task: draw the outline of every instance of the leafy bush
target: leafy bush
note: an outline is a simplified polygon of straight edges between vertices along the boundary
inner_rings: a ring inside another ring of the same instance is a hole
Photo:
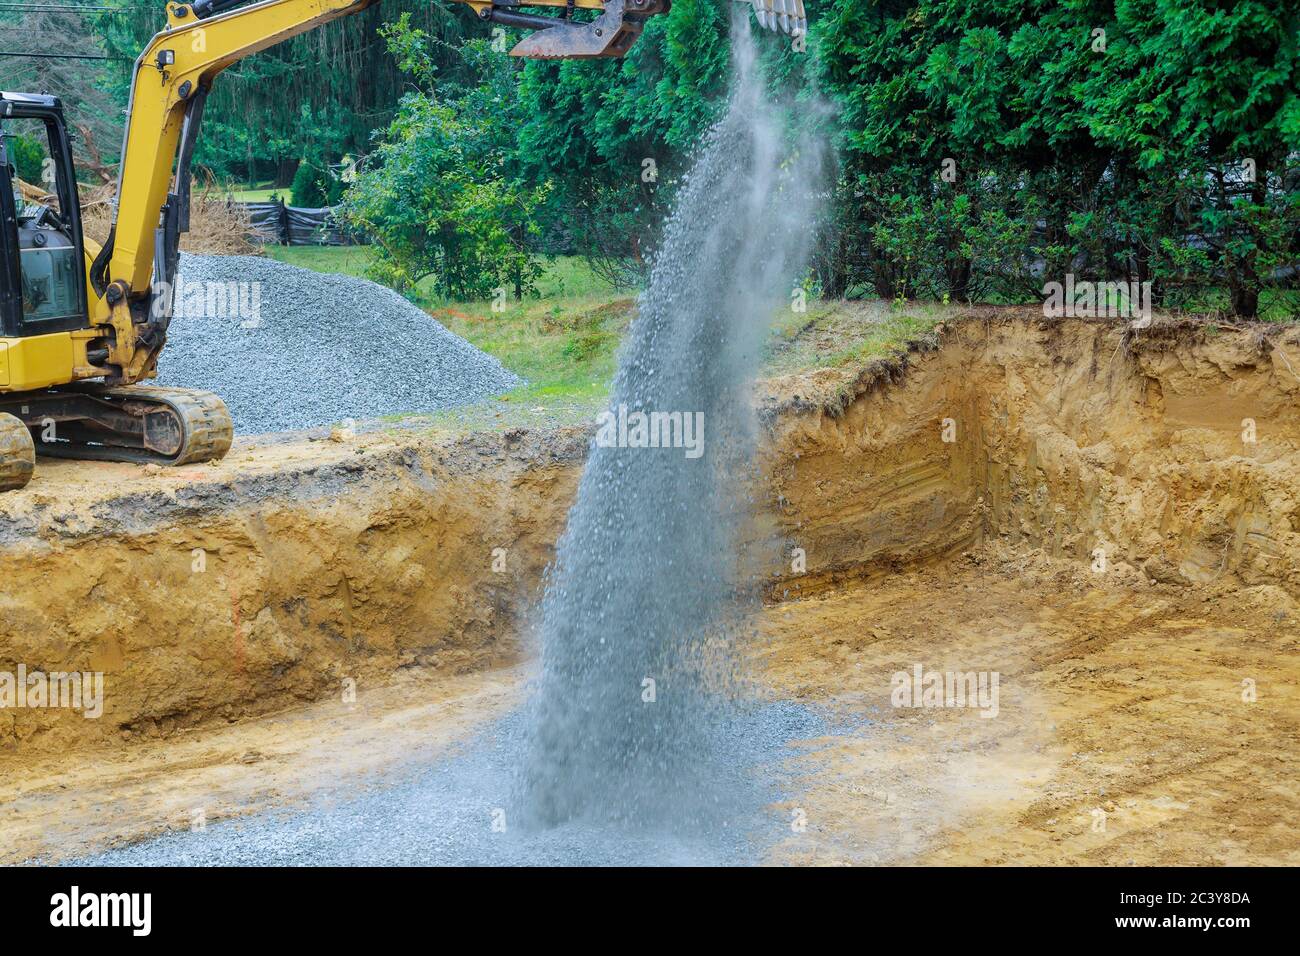
[[[487,78],[481,86],[466,89],[438,83],[426,53],[427,37],[404,18],[383,33],[403,64],[422,82],[422,89],[407,94],[367,169],[345,193],[344,219],[370,234],[377,248],[370,274],[378,280],[408,291],[430,277],[435,294],[450,298],[488,298],[505,288],[517,297],[532,291],[541,269],[529,245],[537,234],[536,211],[545,198],[546,189],[525,187],[512,175],[508,161],[513,133],[500,114],[512,110],[513,65],[482,41],[466,44],[465,55],[476,58]]]
[[[31,137],[19,135],[9,140],[8,150],[10,158],[16,169],[18,178],[34,186],[46,188],[46,184],[42,183],[43,165],[47,154],[41,143]]]
[[[328,164],[318,159],[310,159],[304,158],[300,163],[293,179],[290,191],[292,205],[307,208],[318,208],[335,205],[342,199],[343,185],[336,176],[331,174]]]
[[[1300,55],[1291,0],[1245,0],[1229,5],[1171,0],[1027,0],[907,0],[869,5],[856,0],[825,0],[810,19],[823,86],[837,102],[843,171],[833,242],[823,262],[848,274],[825,276],[828,289],[870,283],[880,295],[969,291],[970,296],[1031,295],[1033,286],[1071,271],[1082,277],[1151,281],[1158,300],[1175,304],[1215,287],[1228,289],[1232,312],[1256,316],[1261,290],[1297,281],[1297,193],[1300,189]],[[945,164],[953,176],[937,181]]]

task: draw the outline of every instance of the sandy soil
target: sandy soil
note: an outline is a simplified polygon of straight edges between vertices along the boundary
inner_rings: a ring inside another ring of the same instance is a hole
[[[533,595],[576,486],[586,445],[580,432],[555,431],[361,437],[347,442],[271,442],[240,449],[220,465],[149,473],[131,466],[55,462],[32,487],[0,498],[0,672],[98,672],[104,675],[104,717],[90,721],[68,708],[0,708],[0,760],[159,738],[190,729],[336,697],[346,679],[372,688],[409,669],[453,675],[512,665],[519,660],[518,624]],[[99,468],[126,469],[120,480],[98,481]]]
[[[1276,610],[1267,587],[1234,595],[1194,593],[1162,586],[1124,586],[1081,566],[1036,555],[1003,558],[980,552],[950,566],[903,572],[769,609],[765,673],[774,692],[827,707],[858,726],[843,735],[806,743],[794,759],[809,790],[794,805],[806,814],[806,830],[786,839],[776,859],[788,863],[1164,865],[1300,864],[1300,797],[1296,741],[1300,726],[1300,620]],[[890,676],[918,665],[934,671],[999,671],[997,717],[983,718],[978,708],[893,708]],[[1254,681],[1255,701],[1243,700],[1243,681]]]
[[[757,671],[771,695],[808,704],[829,713],[836,735],[791,744],[790,762],[800,792],[779,814],[801,813],[807,828],[790,834],[766,861],[785,864],[1300,864],[1296,739],[1300,729],[1300,620],[1277,610],[1268,588],[1218,595],[1113,581],[1077,564],[990,548],[925,570],[905,570],[765,608],[755,649]],[[19,775],[0,774],[5,844],[0,861],[52,860],[192,826],[200,810],[206,823],[384,784],[520,702],[523,672],[515,668],[449,678],[412,677],[360,695],[356,704],[329,703],[84,756],[73,764],[52,759]],[[997,716],[985,719],[978,708],[892,708],[891,676],[919,664],[926,670],[999,672]],[[1255,701],[1242,699],[1246,680],[1254,681]]]

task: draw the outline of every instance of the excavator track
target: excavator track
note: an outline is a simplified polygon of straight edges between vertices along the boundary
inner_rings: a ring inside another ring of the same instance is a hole
[[[0,491],[17,490],[28,484],[33,474],[35,462],[34,444],[30,432],[21,420],[11,415],[0,413]]]
[[[233,442],[233,423],[223,401],[211,392],[147,386],[130,386],[116,388],[61,389],[27,395],[0,408],[21,419],[36,436],[35,451],[48,457],[162,464],[170,467],[223,458]]]

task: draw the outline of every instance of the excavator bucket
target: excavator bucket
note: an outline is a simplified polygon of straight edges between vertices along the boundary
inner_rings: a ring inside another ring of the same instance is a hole
[[[669,11],[671,0],[606,0],[602,3],[559,0],[499,0],[480,9],[480,16],[492,22],[533,31],[513,48],[511,55],[524,58],[553,59],[622,58],[641,35],[645,20]],[[758,21],[765,28],[795,36],[806,34],[807,22],[803,0],[739,0],[753,5]],[[560,17],[546,17],[518,10],[522,6],[559,6],[563,1],[565,8]],[[600,9],[600,16],[584,23],[574,18],[575,9]]]
[[[807,34],[807,20],[803,0],[748,0],[752,5],[760,25],[767,29],[795,36]]]
[[[493,7],[490,17],[494,22],[537,30],[517,43],[510,55],[526,58],[552,59],[621,58],[641,35],[645,19],[668,11],[670,0],[606,0],[601,15],[588,23],[568,18],[546,18]]]

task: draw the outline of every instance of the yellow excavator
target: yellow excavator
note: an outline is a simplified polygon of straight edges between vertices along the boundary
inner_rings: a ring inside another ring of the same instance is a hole
[[[0,92],[0,492],[25,486],[34,472],[35,455],[177,465],[223,458],[234,439],[231,419],[221,399],[209,392],[148,386],[167,338],[180,237],[189,226],[191,163],[207,97],[217,75],[241,59],[331,21],[364,10],[380,0],[197,0],[166,4],[166,27],[149,42],[135,64],[118,180],[113,225],[103,247],[83,235],[73,155],[61,103],[56,96]],[[456,0],[468,4],[483,21],[530,31],[511,52],[520,57],[574,59],[623,56],[638,38],[647,19],[669,11],[669,0]],[[44,191],[23,187],[6,148],[16,123],[41,131]],[[762,26],[797,36],[806,29],[802,0],[751,0]],[[558,17],[523,11],[524,6],[558,8]],[[210,347],[223,347],[217,335]]]

